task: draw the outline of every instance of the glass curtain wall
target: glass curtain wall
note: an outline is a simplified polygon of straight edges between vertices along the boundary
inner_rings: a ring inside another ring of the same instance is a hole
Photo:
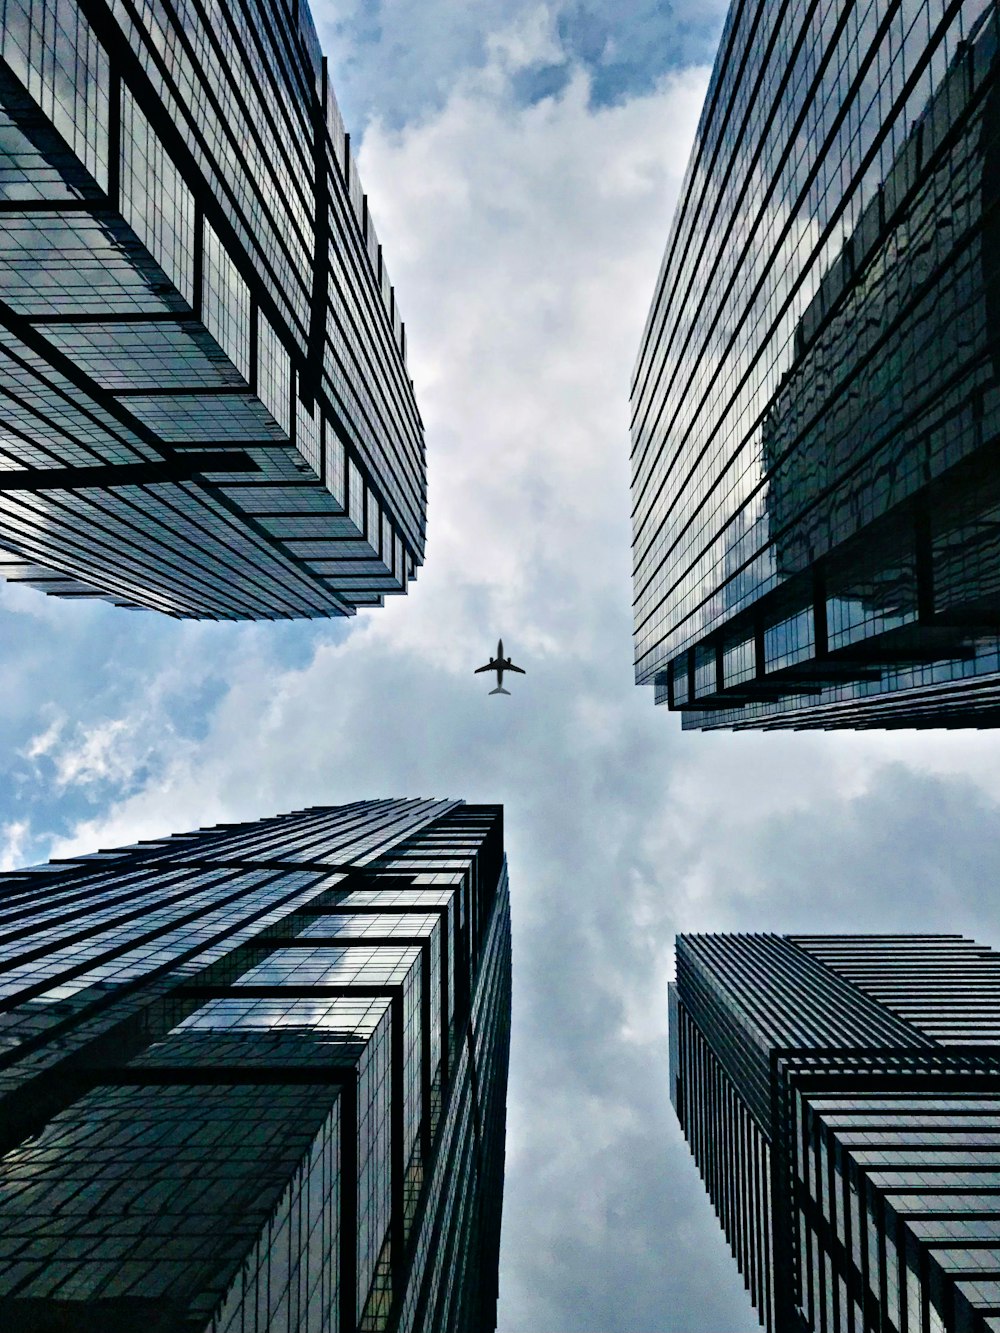
[[[1000,955],[957,936],[864,936],[682,935],[677,940],[677,979],[670,992],[671,1095],[678,1117],[762,1324],[778,1333],[864,1333],[868,1330],[988,1333],[1000,1326],[1000,1222],[996,1186],[1000,1143]]]
[[[694,728],[993,726],[1000,716],[999,471],[995,460],[1000,431],[1000,75],[995,0],[765,0],[733,0],[635,368],[632,390],[635,677]]]
[[[0,892],[0,1325],[23,1330],[189,1330],[199,1333],[408,1333],[495,1328],[510,1011],[509,900],[500,808],[443,801],[380,801],[302,811],[253,824],[220,827],[5,874]]]
[[[305,0],[190,0],[179,8],[159,0],[136,9],[113,0],[0,0],[0,574],[62,596],[94,596],[186,617],[252,619],[343,615],[404,590],[423,559],[426,489],[422,426],[406,364],[406,331]]]

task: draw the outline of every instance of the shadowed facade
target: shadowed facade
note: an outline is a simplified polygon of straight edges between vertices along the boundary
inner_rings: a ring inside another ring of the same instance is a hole
[[[510,920],[501,807],[413,799],[316,808],[250,824],[224,826],[3,875],[0,889],[0,1326],[15,1333],[52,1330],[195,1333],[396,1333],[495,1329],[510,1012]]]
[[[90,596],[185,617],[221,620],[346,615],[404,589],[423,559],[426,487],[422,425],[405,364],[405,331],[306,3],[194,0],[179,10],[164,0],[137,8],[117,0],[0,0],[0,574],[62,596]]]

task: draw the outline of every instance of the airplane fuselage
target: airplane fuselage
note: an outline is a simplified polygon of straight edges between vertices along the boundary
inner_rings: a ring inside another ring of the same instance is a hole
[[[504,672],[509,670],[523,674],[522,669],[513,665],[511,657],[504,657],[502,639],[498,641],[497,650],[495,658],[483,667],[477,668],[477,672],[495,671],[497,676],[497,688],[490,693],[506,694],[509,692],[503,689]]]
[[[510,659],[504,660],[502,638],[498,642],[496,658],[497,688],[502,688],[503,682],[503,676],[505,668],[510,663]]]

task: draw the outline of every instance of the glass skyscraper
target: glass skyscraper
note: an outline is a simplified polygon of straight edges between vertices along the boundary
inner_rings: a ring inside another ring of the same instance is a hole
[[[1000,955],[958,936],[782,936],[762,935],[679,935],[676,983],[670,987],[670,1081],[672,1102],[762,1323],[777,1333],[988,1333],[1000,1329]]]
[[[307,810],[243,825],[227,825],[7,873],[0,883],[0,1327],[13,1332],[122,1333],[477,1333],[495,1328],[510,1011],[510,920],[501,808],[450,801],[390,800]]]
[[[62,596],[91,596],[186,617],[251,619],[343,615],[404,589],[423,558],[426,488],[422,425],[405,364],[405,332],[306,0],[148,0],[0,0],[0,574]]]
[[[636,680],[681,714],[686,728],[995,726],[1000,719],[1000,97],[997,6],[989,0],[791,0],[733,0],[637,361],[632,390],[632,439]]]

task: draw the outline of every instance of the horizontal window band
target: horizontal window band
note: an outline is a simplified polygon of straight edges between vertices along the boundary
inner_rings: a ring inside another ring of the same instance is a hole
[[[77,467],[25,469],[0,471],[0,491],[39,491],[138,485],[193,479],[205,472],[259,472],[258,464],[243,451],[219,451],[191,452],[174,459],[126,464],[113,464]]]
[[[311,1067],[272,1065],[231,1067],[171,1065],[100,1069],[85,1072],[83,1078],[89,1086],[113,1085],[120,1086],[175,1085],[353,1085],[356,1080],[356,1067],[352,1065],[339,1066],[328,1063]]]
[[[166,386],[153,384],[148,386],[110,387],[106,391],[116,398],[133,397],[165,398],[182,396],[192,397],[241,396],[248,399],[256,397],[249,390],[246,384],[207,384]],[[260,447],[273,448],[276,443],[280,444],[285,442],[270,439],[260,442]]]
[[[372,904],[356,905],[343,902],[339,904],[321,907],[307,906],[301,909],[297,914],[312,917],[319,917],[327,915],[350,916],[379,916],[387,914],[396,915],[404,914],[425,915],[436,913],[445,915],[449,909],[445,904]],[[447,889],[439,890],[453,895],[458,886]],[[427,891],[425,886],[412,886],[418,891]],[[430,890],[435,891],[433,885]]]
[[[423,948],[430,943],[430,936],[403,936],[381,935],[349,936],[334,935],[328,936],[300,936],[268,937],[265,942],[269,949],[305,948],[320,948],[379,947],[383,946],[398,947],[414,947]],[[351,910],[347,907],[343,915],[351,915]],[[391,913],[391,908],[382,910]]]
[[[313,985],[305,984],[285,985],[278,983],[263,985],[245,985],[234,983],[230,985],[210,986],[183,986],[173,991],[173,998],[197,1000],[238,999],[302,999],[333,998],[392,999],[402,995],[403,987],[401,983],[328,985],[320,983]]]
[[[180,323],[200,329],[205,328],[190,310],[168,310],[159,309],[150,311],[115,311],[111,310],[95,311],[49,312],[20,315],[25,323],[34,327],[53,325],[97,324],[101,325],[140,324],[153,322]]]

